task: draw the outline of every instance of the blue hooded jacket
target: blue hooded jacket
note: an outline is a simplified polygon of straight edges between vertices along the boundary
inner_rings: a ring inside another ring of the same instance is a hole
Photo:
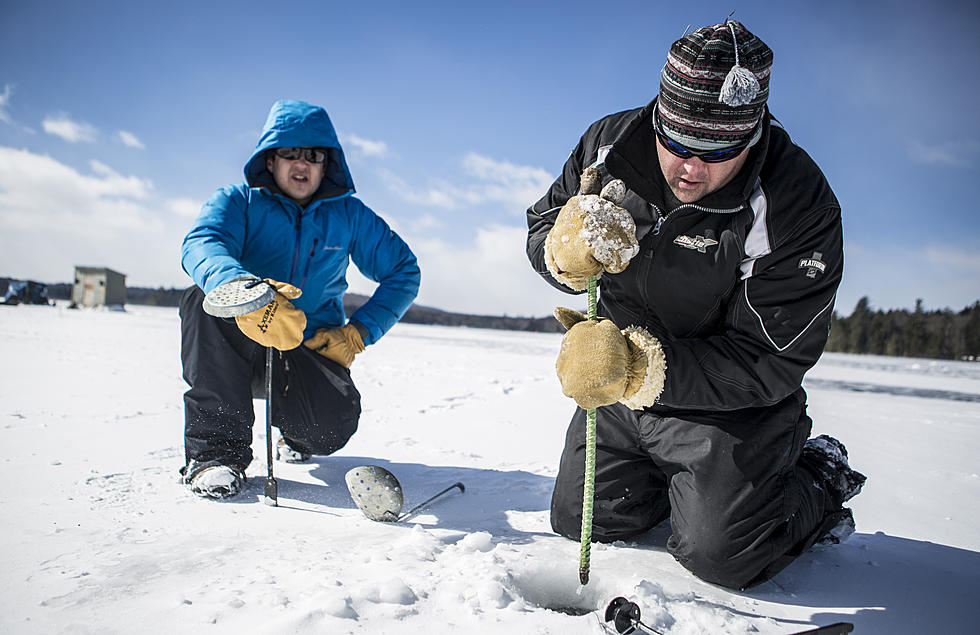
[[[302,296],[291,302],[308,316],[304,339],[310,338],[317,329],[342,327],[347,321],[341,300],[347,288],[346,273],[351,258],[364,275],[379,284],[369,300],[350,317],[367,328],[366,346],[375,342],[401,318],[419,292],[420,272],[416,258],[404,241],[376,214],[353,195],[354,187],[336,132],[325,110],[300,101],[280,100],[273,105],[255,151],[244,168],[246,182],[221,188],[205,204],[182,246],[182,267],[205,293],[233,279],[249,275],[290,283],[302,290]],[[323,179],[311,202],[305,208],[279,192],[266,165],[266,150],[280,147],[321,147],[329,149]]]

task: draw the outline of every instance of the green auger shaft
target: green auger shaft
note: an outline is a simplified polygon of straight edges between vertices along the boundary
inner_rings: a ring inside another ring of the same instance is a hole
[[[594,497],[596,446],[596,412],[595,407],[587,410],[585,474],[584,482],[582,523],[580,535],[581,544],[580,549],[579,578],[583,586],[589,583],[591,538],[592,534]],[[588,281],[588,318],[593,321],[597,321],[597,276],[591,276]]]

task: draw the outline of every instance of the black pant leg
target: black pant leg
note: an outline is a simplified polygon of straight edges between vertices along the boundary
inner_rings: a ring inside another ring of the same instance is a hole
[[[183,377],[191,388],[184,394],[185,414],[185,460],[201,463],[215,462],[236,467],[244,471],[251,461],[251,429],[254,418],[251,388],[253,368],[265,349],[242,334],[233,320],[226,320],[209,315],[202,309],[203,293],[196,285],[183,292],[179,308],[181,323]]]
[[[353,382],[349,370],[303,346],[277,354],[274,373],[273,422],[280,430],[292,448],[309,454],[328,455],[343,447],[356,430],[361,410],[360,395]]]
[[[666,518],[668,513],[667,484],[664,476],[651,459],[638,445],[636,415],[622,404],[597,408],[596,470],[592,536],[594,541],[609,542],[634,536],[650,529]],[[585,410],[577,408],[568,429],[551,502],[551,521],[554,532],[578,541],[581,533],[587,415]]]
[[[735,413],[710,413],[696,417],[665,417],[657,421],[655,429],[644,432],[645,443],[665,471],[670,473],[671,533],[667,548],[683,566],[704,580],[732,588],[744,588],[776,573],[775,562],[789,563],[784,556],[816,529],[826,513],[826,498],[807,471],[796,465],[811,427],[800,392],[774,406]]]

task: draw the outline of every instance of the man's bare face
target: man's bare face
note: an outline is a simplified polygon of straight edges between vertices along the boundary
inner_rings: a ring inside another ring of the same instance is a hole
[[[323,178],[324,168],[325,163],[312,163],[301,157],[295,160],[289,160],[278,156],[273,152],[267,159],[267,168],[272,174],[276,184],[282,192],[302,206],[308,204],[319,187]]]

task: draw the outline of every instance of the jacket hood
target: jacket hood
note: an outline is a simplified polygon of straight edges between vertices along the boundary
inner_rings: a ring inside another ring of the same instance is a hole
[[[334,127],[327,113],[323,108],[300,101],[290,100],[280,100],[273,104],[254,152],[245,165],[244,173],[247,184],[251,187],[276,187],[273,177],[266,167],[266,150],[282,147],[322,147],[328,149],[328,158],[324,168],[324,179],[313,198],[334,197],[354,193],[353,181]]]

